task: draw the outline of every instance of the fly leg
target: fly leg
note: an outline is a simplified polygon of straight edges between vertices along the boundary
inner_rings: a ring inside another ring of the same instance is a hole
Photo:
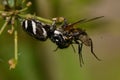
[[[76,39],[75,42],[77,45],[78,43],[78,52],[79,56],[80,66],[81,68],[83,63],[84,65],[84,61],[82,55],[82,51],[83,43],[79,43]]]
[[[99,59],[96,55],[93,50],[93,44],[91,39],[91,52],[97,60],[101,61],[101,59]]]
[[[56,52],[58,50],[58,46],[55,50],[52,50]]]
[[[74,52],[76,53],[75,49],[72,43],[71,45],[72,47]]]

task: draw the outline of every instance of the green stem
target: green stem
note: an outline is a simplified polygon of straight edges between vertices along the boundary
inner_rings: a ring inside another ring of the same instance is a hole
[[[20,10],[19,11],[19,12],[23,12],[27,10],[29,8],[27,7],[24,8]]]
[[[48,19],[47,19],[33,15],[29,14],[28,15],[18,14],[18,16],[25,19],[30,17],[31,18],[35,18],[43,22],[47,23],[52,24],[52,20]]]
[[[43,18],[41,17],[36,16],[37,19],[44,22],[52,24],[52,20]]]
[[[14,6],[16,9],[17,2],[18,1],[14,0]]]
[[[12,17],[8,17],[8,18],[5,22],[1,29],[0,30],[0,36],[9,22],[11,18]]]
[[[14,48],[15,46],[14,50],[14,54],[16,62],[17,62],[18,58],[18,40],[17,35],[17,31],[14,31]]]

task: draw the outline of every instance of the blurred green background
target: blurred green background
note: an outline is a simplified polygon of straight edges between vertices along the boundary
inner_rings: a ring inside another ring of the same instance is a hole
[[[120,80],[120,29],[120,17],[120,1],[118,0],[32,0],[33,4],[32,6],[31,13],[35,13],[34,12],[38,15],[42,17],[52,19],[50,18],[62,16],[68,19],[69,22],[73,22],[84,18],[91,18],[99,16],[105,16],[104,18],[89,23],[78,25],[78,27],[79,27],[86,30],[93,40],[94,44],[94,50],[97,56],[103,60],[101,61],[97,61],[91,53],[89,47],[84,46],[83,49],[83,56],[85,64],[81,68],[79,65],[79,61],[78,54],[73,51],[71,45],[69,48],[65,49],[60,49],[55,52],[53,51],[56,47],[56,45],[54,44],[49,40],[42,42],[35,39],[28,35],[22,30],[21,26],[18,25],[18,29],[19,49],[19,57],[18,64],[15,70],[9,70],[8,60],[14,56],[14,39],[13,35],[9,35],[7,32],[8,26],[5,30],[0,37],[0,80]],[[4,23],[0,20],[0,27]],[[76,47],[76,52],[77,50],[77,45],[73,45]]]

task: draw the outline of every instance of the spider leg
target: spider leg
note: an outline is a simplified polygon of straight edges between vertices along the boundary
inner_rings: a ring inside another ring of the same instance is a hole
[[[67,19],[64,18],[64,20],[61,27],[64,29],[68,26]]]
[[[55,31],[56,29],[56,21],[53,21],[52,26],[50,29],[51,31]]]

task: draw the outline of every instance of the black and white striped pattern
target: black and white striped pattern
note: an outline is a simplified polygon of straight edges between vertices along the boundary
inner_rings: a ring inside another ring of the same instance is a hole
[[[44,41],[47,39],[47,32],[43,26],[44,26],[40,21],[33,19],[25,19],[24,21],[23,19],[22,25],[23,29],[30,35],[39,40]]]

